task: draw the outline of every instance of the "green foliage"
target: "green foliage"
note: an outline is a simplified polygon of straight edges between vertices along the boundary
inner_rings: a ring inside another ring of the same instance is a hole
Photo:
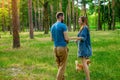
[[[93,14],[88,16],[89,21],[88,21],[91,29],[96,29],[97,25],[97,20],[98,14],[94,12]]]
[[[20,0],[20,11],[19,16],[20,14],[20,19],[21,29],[24,30],[24,28],[28,27],[27,28],[29,27],[28,22],[28,1],[26,0]]]
[[[40,18],[41,21],[39,22],[41,27],[42,25],[43,27],[43,3],[47,1],[49,2],[49,6],[48,8],[49,14],[48,12],[49,18],[49,22],[50,22],[49,26],[53,25],[51,24],[55,22],[56,22],[56,18],[55,16],[58,11],[60,11],[59,7],[59,3],[61,0],[31,0],[33,1],[33,23],[34,25],[36,21],[38,24],[38,13],[36,13],[37,20],[35,20],[35,16],[34,15],[35,15],[34,8],[35,3],[37,8],[39,5],[39,9],[41,9]],[[97,3],[95,4],[91,2],[94,0],[84,0],[86,1],[80,0],[82,1],[77,1],[79,2],[79,6],[80,6],[84,5],[82,4],[84,3],[89,5],[89,9],[87,9],[87,14],[90,20],[89,21],[90,23],[89,24],[94,27],[97,25],[97,21],[95,19],[97,18],[98,8],[98,1],[96,1]],[[28,21],[28,1],[26,0],[20,0],[19,7],[18,6],[20,13],[19,11],[20,24],[21,30],[27,29],[29,28]],[[110,20],[108,20],[112,18],[112,8],[110,8],[111,18],[108,17],[108,4],[104,5],[106,6],[103,5],[104,1],[104,0],[101,0],[101,4],[100,8],[101,12],[101,21],[103,24],[107,24]],[[2,22],[2,17],[4,13],[5,19],[5,25],[6,27],[10,25],[11,23],[9,22],[13,20],[9,19],[8,14],[8,4],[6,0],[5,2],[5,6],[3,7],[5,7],[3,11],[0,6],[0,30],[1,32],[1,27],[3,23]],[[116,23],[119,23],[120,21],[120,14],[119,16],[120,12],[120,0],[115,0],[115,13]],[[67,22],[66,18],[67,19],[66,13],[68,4],[68,0],[62,0],[62,12],[63,11],[65,15],[65,23],[67,23],[66,20]],[[76,13],[77,8],[78,10],[78,15],[80,16],[82,11],[76,7],[76,5],[74,6],[75,12],[73,13]],[[53,7],[53,14],[50,9],[50,5],[54,6]],[[74,4],[75,3],[76,3],[77,0],[75,0]],[[2,4],[2,1],[0,1],[0,4]],[[94,16],[96,12],[96,17],[94,17]],[[72,4],[72,0],[71,1],[71,6]],[[112,2],[109,3],[112,5]],[[106,1],[104,2],[109,2],[107,1],[105,0]],[[39,4],[37,4],[38,2],[39,1]],[[118,26],[117,24],[116,28]],[[72,16],[71,19],[73,18]],[[72,22],[71,25],[73,24]],[[80,5],[81,3],[82,5]],[[38,8],[37,9],[38,11]],[[72,14],[72,11],[71,12]]]
[[[7,8],[3,8],[5,9],[0,8],[0,32],[1,30],[3,18],[4,15],[5,20],[5,24],[4,24],[6,28],[10,23],[9,22],[10,20],[8,14],[8,9]]]

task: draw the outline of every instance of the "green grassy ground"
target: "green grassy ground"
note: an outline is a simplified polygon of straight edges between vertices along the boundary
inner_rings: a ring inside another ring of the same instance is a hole
[[[43,35],[43,33],[39,32],[35,32],[35,39],[31,40],[30,41],[28,33],[20,33],[21,43],[21,48],[19,49],[12,49],[12,36],[9,35],[9,33],[0,33],[1,34],[0,43],[0,80],[55,80],[57,69],[53,52],[53,42],[50,41],[49,35]],[[92,64],[91,62],[90,70],[91,76],[91,80],[120,80],[120,32],[116,31],[105,31],[107,32],[101,31],[91,31],[91,36],[93,52],[93,56],[91,58]],[[67,46],[69,46],[69,53],[67,67],[65,75],[66,76],[66,80],[84,80],[85,76],[83,72],[84,71],[78,72],[75,71],[75,66],[74,62],[76,59],[77,47],[75,43],[71,43]],[[68,34],[71,36],[76,36],[77,32],[72,32]]]

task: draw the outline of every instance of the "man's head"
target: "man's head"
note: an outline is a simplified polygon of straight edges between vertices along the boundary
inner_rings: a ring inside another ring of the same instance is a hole
[[[57,12],[56,16],[57,20],[61,21],[63,24],[64,18],[64,13],[62,12]]]

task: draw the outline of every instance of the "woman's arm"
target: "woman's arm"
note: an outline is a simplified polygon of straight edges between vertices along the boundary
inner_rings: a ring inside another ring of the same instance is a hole
[[[84,28],[81,33],[81,37],[72,37],[68,39],[73,40],[79,41],[77,40],[85,41],[87,37],[87,28]]]

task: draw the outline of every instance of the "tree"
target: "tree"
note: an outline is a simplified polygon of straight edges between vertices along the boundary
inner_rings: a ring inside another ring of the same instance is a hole
[[[5,20],[4,9],[4,5],[5,1],[3,0],[2,1],[2,12],[3,10],[2,17],[2,30],[4,33],[5,29],[5,25],[6,27],[5,22],[6,24]]]
[[[68,31],[71,31],[71,4],[70,0],[68,0],[67,13],[67,19]]]
[[[19,48],[20,46],[20,42],[19,33],[18,29],[19,31],[19,26],[18,17],[18,13],[17,4],[17,0],[12,0],[12,17],[13,31],[13,48]]]
[[[33,31],[33,24],[32,11],[32,0],[28,0],[28,9],[29,21],[30,34],[30,39],[33,39],[34,38]]]
[[[49,28],[49,20],[48,9],[47,11],[48,7],[48,1],[46,1],[43,6],[43,22],[44,30],[45,30],[44,34],[48,34]]]
[[[50,4],[50,14],[51,12],[50,17],[51,15],[50,20],[50,27],[52,25],[54,20],[52,19],[54,19],[53,14],[54,14],[53,11],[54,11],[53,8],[53,4]]]
[[[120,0],[115,0],[115,11],[116,21],[118,24],[119,26],[120,24]],[[115,27],[118,28],[120,29],[119,27]]]
[[[76,24],[75,13],[74,4],[74,0],[72,0],[72,17],[73,27],[73,31],[77,30],[76,29]]]
[[[105,0],[103,1],[104,3],[104,7],[103,5],[104,8],[103,13],[104,17],[103,15],[103,20],[102,20],[104,23],[104,32],[105,30]]]
[[[111,28],[112,22],[112,18],[111,15],[112,17],[111,12],[111,4],[110,0],[108,0],[108,30],[109,30],[113,29]]]
[[[49,0],[43,0],[45,1],[40,1],[41,5],[42,3],[43,9],[43,25],[45,32],[44,30],[44,34],[48,34],[49,30],[49,20],[48,7]]]
[[[101,19],[100,7],[101,3],[100,0],[98,0],[98,29],[96,30],[102,30]]]
[[[38,28],[37,21],[37,1],[36,0],[34,1],[33,2],[34,14],[34,18],[35,30],[39,29]],[[38,0],[38,2],[39,2],[39,1]]]
[[[12,27],[11,22],[12,24],[11,19],[11,7],[10,9],[11,2],[12,1],[8,0],[8,11],[9,15],[8,13],[9,19],[9,23],[8,27],[10,32],[11,35],[12,33]]]
[[[20,10],[20,0],[17,0],[17,2],[18,6],[17,4],[18,9],[17,7],[18,13],[18,20],[19,32],[21,31],[20,24],[20,16],[19,18]]]
[[[60,0],[59,3],[59,8],[61,12],[62,10],[62,0]]]
[[[77,29],[79,24],[78,23],[79,16],[78,15],[79,5],[79,1],[77,0],[76,12],[75,18],[76,22]]]
[[[40,8],[40,30],[43,31],[44,30],[43,25],[43,8],[44,7]]]
[[[37,8],[38,12],[37,10],[38,14],[38,28],[37,26],[38,30],[40,30],[40,22],[41,24],[40,17],[40,8],[39,4],[40,6],[39,0],[38,0],[37,4]]]
[[[115,0],[112,0],[112,30],[116,29],[115,28]]]
[[[25,1],[21,0],[20,1],[20,21],[21,31],[25,31],[26,28],[28,31],[29,27],[29,23],[28,18],[29,17],[28,14],[28,5],[25,4],[28,4],[28,0],[23,0]]]
[[[81,2],[83,6],[83,15],[87,17],[86,6],[87,1],[86,0],[82,0],[82,2]]]
[[[67,14],[66,16],[67,12],[67,8],[68,0],[62,0],[62,10],[64,13],[64,20],[65,18],[64,23],[67,23]]]

